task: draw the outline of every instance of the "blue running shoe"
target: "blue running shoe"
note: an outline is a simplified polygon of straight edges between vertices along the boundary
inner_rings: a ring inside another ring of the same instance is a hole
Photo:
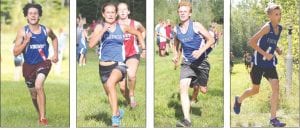
[[[122,119],[123,118],[125,113],[123,109],[119,109],[119,118]]]
[[[111,118],[112,122],[112,127],[120,127],[121,121],[121,120],[124,116],[124,112],[125,114],[124,110],[120,109],[119,110],[119,116],[112,116],[112,120]]]
[[[234,112],[237,114],[241,113],[240,112],[241,103],[238,102],[239,97],[237,95],[235,98],[234,108]]]
[[[286,126],[286,123],[284,123],[280,122],[277,118],[272,119],[270,120],[270,124],[274,127],[282,127]]]

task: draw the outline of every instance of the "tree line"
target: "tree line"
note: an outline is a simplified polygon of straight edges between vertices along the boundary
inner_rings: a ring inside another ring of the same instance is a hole
[[[129,7],[130,13],[129,17],[141,22],[145,27],[146,25],[146,0],[77,0],[77,15],[81,14],[83,18],[84,17],[85,17],[88,24],[92,23],[93,20],[100,20],[102,19],[101,10],[103,4],[109,2],[117,3],[122,2],[123,2],[127,3]]]

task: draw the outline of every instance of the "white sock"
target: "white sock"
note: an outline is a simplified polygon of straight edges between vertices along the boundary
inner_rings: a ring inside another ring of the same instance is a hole
[[[135,101],[134,96],[130,96],[130,101],[133,102]]]

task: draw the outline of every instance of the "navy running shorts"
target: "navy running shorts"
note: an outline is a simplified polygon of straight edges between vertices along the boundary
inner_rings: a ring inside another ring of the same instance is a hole
[[[260,85],[262,77],[263,75],[267,80],[272,79],[278,79],[278,75],[277,72],[276,67],[268,68],[262,68],[257,66],[253,66],[251,71],[250,73],[251,79],[253,84],[258,85]]]

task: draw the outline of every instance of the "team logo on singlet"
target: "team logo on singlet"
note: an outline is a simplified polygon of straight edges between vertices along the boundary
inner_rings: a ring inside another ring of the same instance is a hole
[[[123,35],[118,34],[114,34],[106,33],[104,35],[104,39],[109,40],[113,39],[122,40],[123,39]]]
[[[187,36],[189,37],[184,37],[179,40],[182,42],[189,42],[193,41],[193,37],[191,36]]]
[[[276,39],[268,38],[267,41],[267,43],[272,44],[277,44],[277,40]]]
[[[45,47],[47,45],[45,44],[33,44],[35,45],[30,45],[29,48],[32,49],[41,49]]]

